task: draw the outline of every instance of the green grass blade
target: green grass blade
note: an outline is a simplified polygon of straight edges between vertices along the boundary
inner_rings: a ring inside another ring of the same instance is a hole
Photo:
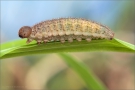
[[[37,45],[35,41],[29,44],[26,44],[26,39],[22,40],[18,40],[5,43],[1,44],[0,53],[0,59],[8,58],[12,57],[28,55],[35,54],[53,53],[66,52],[82,52],[99,51],[109,51],[126,52],[131,52],[131,53],[135,52],[135,45],[133,45],[118,39],[108,40],[93,40],[90,42],[85,41],[87,40],[81,40],[83,41],[79,42],[75,40],[73,41],[75,42],[69,43],[67,40],[65,43],[55,42],[50,42],[45,44]]]
[[[78,74],[83,80],[86,84],[89,89],[90,90],[107,90],[107,89],[103,84],[103,82],[102,84],[100,80],[98,80],[98,79],[92,72],[91,70],[86,67],[86,65],[82,64],[84,63],[79,62],[74,58],[68,54],[60,53],[60,55],[63,59],[72,69],[76,71],[77,74],[78,72]]]

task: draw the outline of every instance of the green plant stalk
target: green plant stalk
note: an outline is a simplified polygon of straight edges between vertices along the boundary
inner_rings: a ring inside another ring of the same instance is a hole
[[[79,42],[75,40],[71,43],[70,44],[67,40],[65,43],[57,42],[47,42],[49,43],[39,45],[34,41],[29,44],[26,44],[26,39],[22,40],[17,40],[1,44],[0,45],[1,46],[0,49],[0,59],[11,58],[11,57],[22,56],[36,54],[54,53],[69,52],[82,52],[99,51],[112,51],[123,52],[127,52],[134,53],[135,51],[135,45],[133,45],[131,44],[118,39],[108,40],[93,40],[90,42],[85,41],[87,40],[81,40],[83,41]]]
[[[82,64],[84,63],[79,62],[74,58],[68,54],[61,53],[59,54],[63,59],[72,69],[76,71],[77,74],[78,72],[78,74],[84,81],[89,89],[90,90],[107,90],[107,89],[99,79],[98,81],[98,78],[94,75],[92,71],[85,66],[87,65]]]

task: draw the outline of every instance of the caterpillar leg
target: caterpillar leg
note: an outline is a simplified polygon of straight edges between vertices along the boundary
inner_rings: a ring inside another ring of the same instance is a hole
[[[72,38],[68,38],[68,42],[73,42],[73,39]]]
[[[60,40],[61,43],[64,43],[65,41],[64,37],[63,39],[62,37]]]
[[[43,40],[36,40],[38,45],[40,45],[42,41]]]
[[[110,38],[111,41],[113,38]]]
[[[26,42],[28,44],[33,40],[29,38],[28,38]]]
[[[77,37],[76,40],[78,41],[82,41],[82,38],[81,37]]]
[[[85,39],[89,42],[91,41],[91,38],[89,37]]]
[[[42,44],[40,43],[42,42],[37,42],[38,45]]]
[[[44,43],[48,42],[48,40],[43,40]]]

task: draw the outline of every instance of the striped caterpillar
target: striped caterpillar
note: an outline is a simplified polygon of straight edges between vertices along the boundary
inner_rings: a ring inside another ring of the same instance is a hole
[[[27,42],[25,43],[29,43],[33,40],[36,40],[39,45],[42,42],[46,42],[44,43],[51,41],[59,41],[63,43],[67,40],[72,43],[75,38],[77,41],[81,41],[82,39],[86,39],[87,41],[91,41],[93,39],[107,39],[112,40],[114,36],[114,34],[109,28],[105,26],[92,21],[82,19],[72,18],[61,18],[59,19],[55,19],[42,22],[39,23],[31,27],[29,26],[24,26],[20,28],[19,33],[18,33],[20,38],[27,38]]]

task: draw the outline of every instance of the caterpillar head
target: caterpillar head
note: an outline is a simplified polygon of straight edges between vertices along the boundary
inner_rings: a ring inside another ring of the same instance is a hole
[[[22,38],[28,38],[30,35],[32,31],[32,28],[28,26],[25,26],[21,27],[18,33],[19,37]]]

